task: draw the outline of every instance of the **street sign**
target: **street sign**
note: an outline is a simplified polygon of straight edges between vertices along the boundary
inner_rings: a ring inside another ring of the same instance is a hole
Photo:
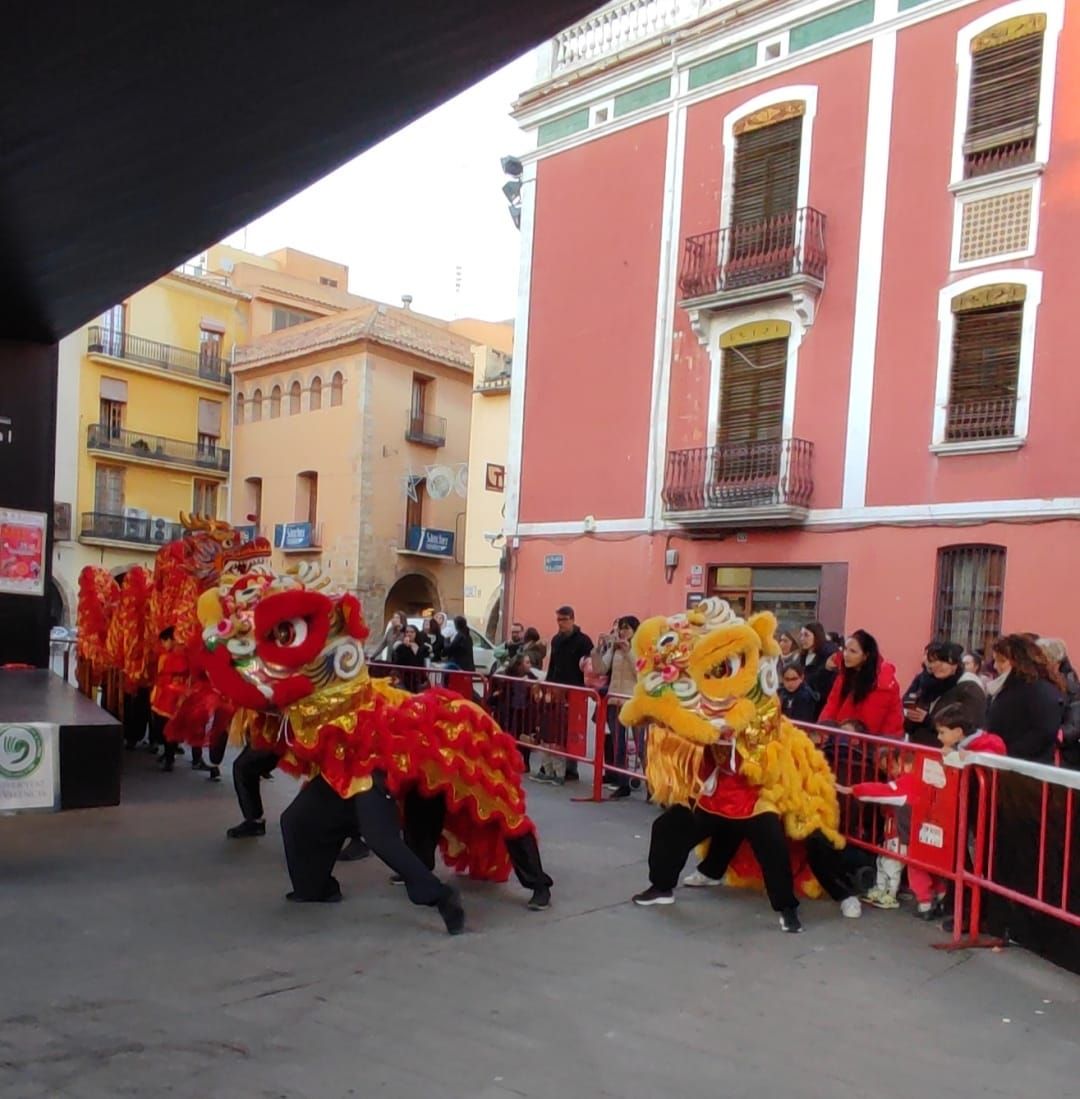
[[[544,562],[544,569],[545,573],[562,573],[564,570],[564,556],[561,554],[551,554],[545,555]]]

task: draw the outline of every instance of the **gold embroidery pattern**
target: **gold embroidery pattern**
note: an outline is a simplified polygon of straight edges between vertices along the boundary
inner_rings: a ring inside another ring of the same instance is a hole
[[[805,114],[805,102],[800,100],[771,104],[739,120],[734,124],[733,131],[735,136],[782,122]]]
[[[1046,15],[1039,13],[1019,16],[999,23],[973,38],[971,42],[971,53],[977,53],[1003,45],[1021,38],[1045,32],[1046,26]]]
[[[1024,302],[1026,297],[1026,287],[1021,284],[995,284],[987,286],[979,287],[953,298],[951,304],[951,312],[956,313]]]

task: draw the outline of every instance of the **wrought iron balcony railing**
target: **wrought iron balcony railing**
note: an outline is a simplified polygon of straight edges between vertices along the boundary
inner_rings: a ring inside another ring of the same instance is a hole
[[[162,370],[171,373],[226,385],[229,384],[228,361],[218,353],[209,349],[191,350],[177,347],[99,326],[90,326],[88,330],[88,353],[99,354]]]
[[[131,515],[98,512],[82,513],[79,536],[84,539],[96,539],[154,546],[163,545],[181,538],[185,532],[180,523],[157,517],[139,517]]]
[[[800,509],[808,507],[813,491],[812,465],[813,443],[798,438],[777,441],[739,443],[672,451],[668,453],[662,497],[667,511],[672,513],[717,511],[785,506]]]
[[[410,410],[408,414],[405,432],[405,439],[409,442],[435,448],[444,446],[446,441],[446,418],[426,413],[417,414]]]
[[[1015,434],[1016,400],[1014,396],[950,403],[947,409],[945,438],[947,442],[964,442],[989,439],[1009,438]]]
[[[685,239],[679,278],[679,286],[684,300],[696,299],[803,276],[824,283],[826,268],[825,232],[826,216],[811,207],[791,210],[760,221],[741,223]]]
[[[224,473],[229,471],[230,451],[220,446],[189,442],[97,424],[90,424],[87,431],[87,447],[92,450],[171,464],[191,466]]]

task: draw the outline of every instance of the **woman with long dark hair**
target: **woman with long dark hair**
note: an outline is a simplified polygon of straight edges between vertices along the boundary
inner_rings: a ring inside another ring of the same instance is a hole
[[[986,722],[987,730],[1004,739],[1009,756],[1039,762],[1052,763],[1058,733],[1063,721],[1065,685],[1058,670],[1052,666],[1039,646],[1025,635],[1013,634],[1000,637],[992,648],[995,669],[999,676],[987,687],[991,698]]]
[[[802,669],[805,684],[816,699],[816,720],[825,704],[837,674],[832,658],[838,649],[829,641],[823,626],[820,622],[815,621],[806,624],[799,630],[798,641],[800,652],[799,662]]]
[[[903,734],[903,717],[899,685],[896,678],[894,665],[882,659],[876,638],[860,628],[847,638],[843,653],[843,668],[835,681],[818,721],[842,724],[854,721],[862,722],[871,734],[898,737]]]

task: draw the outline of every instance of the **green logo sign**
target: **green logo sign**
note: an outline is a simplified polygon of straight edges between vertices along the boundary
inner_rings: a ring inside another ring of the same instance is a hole
[[[0,776],[10,779],[24,779],[29,777],[36,771],[42,760],[44,752],[43,741],[38,731],[31,727],[12,725],[4,729],[0,736]]]

